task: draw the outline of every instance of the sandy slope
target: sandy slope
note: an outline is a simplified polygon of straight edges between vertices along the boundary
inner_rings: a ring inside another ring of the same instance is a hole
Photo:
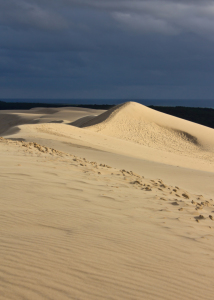
[[[214,259],[213,249],[214,243],[214,166],[213,162],[214,130],[154,111],[136,103],[127,103],[107,112],[72,108],[52,109],[39,108],[28,111],[9,111],[0,113],[0,133],[11,140],[0,138],[0,183],[1,189],[0,206],[0,240],[0,299],[171,299],[213,299]]]
[[[129,172],[112,168],[49,149],[36,144],[31,144],[1,140],[0,144],[1,158],[1,183],[2,187],[1,206],[1,221],[0,266],[1,280],[0,285],[1,299],[213,299],[213,238],[214,222],[210,219],[213,214],[214,201],[188,192],[180,188],[166,185],[160,180],[150,180]]]
[[[114,108],[83,124],[82,127],[88,127],[88,129],[121,139],[129,141],[152,148],[182,155],[195,156],[199,158],[206,155],[206,159],[214,162],[213,156],[214,152],[214,130],[191,122],[158,112],[140,104],[132,102],[128,102]]]

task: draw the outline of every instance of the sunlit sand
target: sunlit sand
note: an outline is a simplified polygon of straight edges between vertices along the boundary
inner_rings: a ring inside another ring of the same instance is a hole
[[[38,108],[27,111],[0,111],[0,182],[1,186],[0,235],[0,299],[146,299],[213,299],[214,259],[214,130],[203,126],[158,112],[134,102],[128,102],[106,111],[77,108]]]

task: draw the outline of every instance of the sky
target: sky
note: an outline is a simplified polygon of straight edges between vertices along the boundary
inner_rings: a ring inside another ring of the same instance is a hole
[[[114,99],[118,98],[126,100],[145,99],[214,99],[214,0],[208,0],[76,0],[0,0],[0,98],[70,99]]]

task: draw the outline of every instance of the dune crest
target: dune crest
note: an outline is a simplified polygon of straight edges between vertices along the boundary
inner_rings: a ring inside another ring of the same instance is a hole
[[[177,154],[201,157],[210,160],[213,156],[210,151],[213,153],[214,143],[214,130],[204,126],[171,116],[154,110],[134,102],[128,102],[117,106],[85,123],[81,126],[89,130],[135,143],[168,152],[173,152]]]

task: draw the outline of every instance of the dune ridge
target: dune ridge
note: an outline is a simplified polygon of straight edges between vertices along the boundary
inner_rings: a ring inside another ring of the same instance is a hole
[[[153,110],[140,104],[132,102],[127,102],[127,103],[117,106],[85,123],[80,126],[89,130],[132,142],[149,147],[169,152],[185,155],[194,156],[200,158],[207,159],[214,162],[214,130],[201,125],[167,115]]]

